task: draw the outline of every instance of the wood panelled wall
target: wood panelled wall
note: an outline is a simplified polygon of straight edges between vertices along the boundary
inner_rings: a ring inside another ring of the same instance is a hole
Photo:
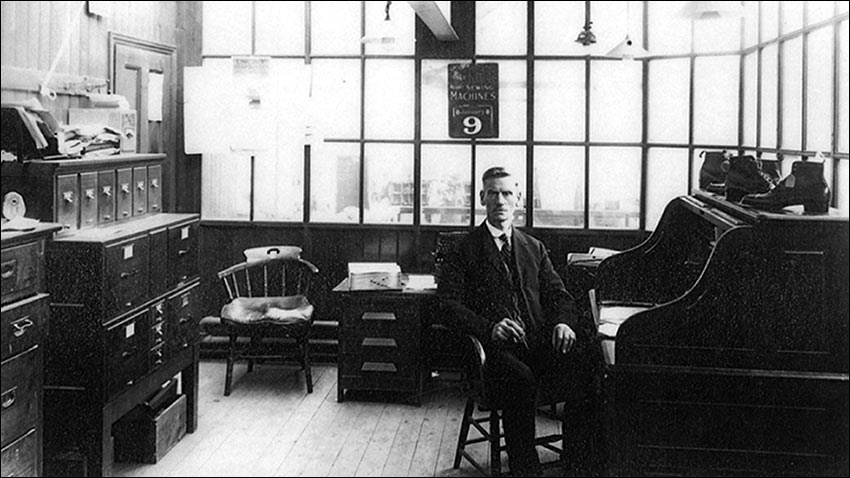
[[[217,272],[245,259],[242,252],[246,248],[270,245],[296,245],[302,247],[304,258],[314,263],[320,269],[319,280],[313,285],[317,320],[337,320],[341,314],[335,298],[330,291],[347,275],[347,263],[355,261],[384,261],[397,262],[405,272],[433,273],[433,256],[438,234],[453,229],[380,227],[373,226],[341,225],[287,225],[202,222],[200,235],[201,281],[204,315],[217,315],[226,298],[225,290],[216,277]],[[525,230],[545,242],[557,271],[563,270],[568,252],[585,252],[592,246],[623,250],[638,244],[649,235],[641,231],[570,231],[545,229]]]
[[[182,80],[182,67],[188,65],[200,65],[201,41],[200,24],[201,2],[153,1],[121,1],[101,2],[106,8],[106,16],[90,15],[83,1],[2,1],[0,5],[0,15],[2,19],[2,42],[0,46],[0,63],[2,67],[2,102],[17,102],[36,97],[62,124],[68,121],[68,108],[89,106],[85,97],[56,86],[85,79],[94,82],[109,79],[108,37],[110,32],[117,33],[144,40],[178,47],[178,78]],[[190,185],[200,179],[198,158],[184,159],[181,140],[177,151],[170,155],[169,160],[176,162],[177,177],[166,179]],[[38,81],[46,76],[66,37],[72,27],[67,48],[59,59],[55,71],[52,87],[57,93],[56,100],[50,100],[37,94]],[[198,199],[188,198],[182,188],[177,188],[179,197],[167,199],[167,210],[199,210]],[[167,85],[178,104],[182,103],[182,91],[175,85]],[[175,124],[170,126],[182,133],[182,114],[178,114]],[[195,170],[186,168],[187,163],[196,165]],[[105,88],[93,92],[104,93],[110,92]],[[73,27],[78,14],[79,24]]]

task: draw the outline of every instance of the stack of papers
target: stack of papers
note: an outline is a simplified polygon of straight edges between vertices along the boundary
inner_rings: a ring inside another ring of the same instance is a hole
[[[392,289],[401,289],[401,270],[398,264],[394,263],[370,262],[354,262],[349,264],[349,290],[369,290]]]

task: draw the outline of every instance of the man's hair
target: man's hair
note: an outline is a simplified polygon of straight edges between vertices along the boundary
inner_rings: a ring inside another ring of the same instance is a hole
[[[482,184],[486,183],[487,180],[491,179],[508,177],[512,175],[508,170],[501,166],[496,166],[488,169],[483,173],[482,178]]]

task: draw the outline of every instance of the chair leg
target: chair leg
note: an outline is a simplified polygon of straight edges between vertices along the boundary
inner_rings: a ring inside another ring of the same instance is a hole
[[[309,342],[308,337],[305,336],[301,341],[302,359],[302,365],[304,369],[306,385],[307,385],[307,392],[312,394],[313,388],[310,357],[309,350]]]
[[[468,398],[466,402],[463,419],[462,420],[460,432],[458,439],[458,443],[456,448],[456,452],[453,464],[453,469],[458,469],[462,458],[462,453],[465,447],[469,432],[470,424],[473,418],[474,406],[474,399]]]
[[[255,353],[255,349],[259,347],[261,340],[258,336],[252,336],[250,340],[250,344],[251,352],[249,353]],[[248,361],[247,372],[249,373],[253,372],[254,364],[254,359],[249,357]]]
[[[491,410],[489,418],[489,429],[490,435],[489,440],[491,476],[501,476],[501,455],[500,444],[501,440],[500,423],[500,418],[497,411]]]
[[[235,333],[230,335],[227,361],[226,366],[225,388],[224,395],[229,396],[232,390],[232,380],[234,360],[235,360],[237,335]]]

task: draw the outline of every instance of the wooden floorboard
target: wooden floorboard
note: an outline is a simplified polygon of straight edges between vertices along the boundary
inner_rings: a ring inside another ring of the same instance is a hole
[[[199,426],[196,432],[185,436],[159,463],[152,465],[116,463],[116,476],[130,477],[181,476],[481,476],[468,462],[463,461],[457,471],[452,467],[465,399],[452,382],[439,382],[423,395],[421,406],[406,404],[409,397],[349,392],[342,403],[337,402],[337,370],[335,365],[317,365],[313,367],[314,392],[307,395],[303,372],[297,367],[266,363],[256,365],[252,373],[247,373],[245,364],[237,364],[234,371],[233,393],[228,397],[223,397],[225,361],[203,360],[200,366]],[[553,432],[558,428],[542,416],[538,421],[539,432]],[[479,445],[471,452],[486,465],[488,456],[485,445]],[[541,458],[552,458],[541,450]]]

